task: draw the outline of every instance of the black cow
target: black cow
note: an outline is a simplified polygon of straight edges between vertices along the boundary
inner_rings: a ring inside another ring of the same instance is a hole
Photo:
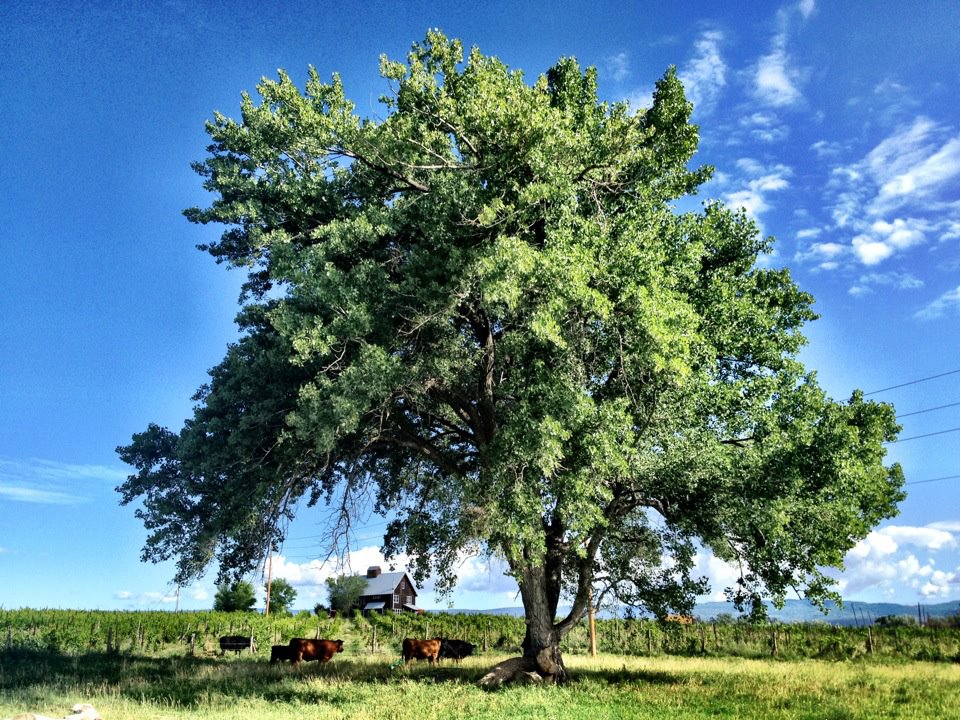
[[[439,658],[448,658],[458,661],[465,657],[473,654],[475,647],[473,644],[462,640],[442,638],[441,643]]]
[[[292,648],[288,645],[272,645],[271,652],[270,663],[281,662],[293,659],[293,653]]]
[[[228,650],[233,650],[238,654],[243,650],[248,649],[252,652],[256,652],[256,646],[252,636],[223,636],[218,640],[223,655]]]

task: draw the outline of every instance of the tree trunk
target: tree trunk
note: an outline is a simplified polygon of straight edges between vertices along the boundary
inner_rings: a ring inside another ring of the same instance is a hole
[[[565,681],[566,673],[559,647],[560,634],[554,624],[557,601],[552,599],[549,589],[548,575],[543,565],[528,565],[519,574],[519,584],[525,612],[526,631],[522,647],[524,656],[507,660],[494,667],[478,684],[489,689],[505,683],[519,682],[523,683],[540,682],[557,683]]]
[[[565,679],[566,673],[559,647],[560,636],[554,625],[554,621],[558,599],[554,599],[549,591],[548,570],[540,564],[525,568],[519,584],[525,612],[526,632],[522,648],[526,665],[546,679],[553,682],[561,682]]]
[[[578,588],[571,611],[565,619],[555,623],[562,586],[562,573],[565,545],[563,525],[557,517],[543,524],[547,550],[540,558],[527,550],[522,553],[522,565],[510,563],[513,574],[517,578],[525,613],[526,630],[522,645],[523,655],[500,664],[481,680],[481,685],[488,687],[515,680],[529,682],[534,674],[542,681],[557,683],[565,681],[567,676],[559,644],[561,639],[582,619],[590,605],[590,584],[592,580],[592,566],[601,536],[592,537],[588,544],[586,556],[580,560],[577,579]],[[505,547],[505,555],[509,558],[513,554]]]

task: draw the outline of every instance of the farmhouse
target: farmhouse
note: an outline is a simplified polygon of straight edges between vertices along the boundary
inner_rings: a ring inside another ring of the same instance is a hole
[[[416,606],[417,591],[406,572],[397,572],[383,573],[379,566],[370,566],[366,573],[367,586],[359,600],[359,605],[364,613],[373,612],[383,613],[387,610],[421,612]]]

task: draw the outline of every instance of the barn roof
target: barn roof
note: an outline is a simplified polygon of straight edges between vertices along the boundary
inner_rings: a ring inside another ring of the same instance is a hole
[[[406,574],[405,572],[391,572],[389,573],[383,573],[374,578],[367,578],[367,587],[361,596],[387,595],[393,594],[397,586]],[[414,589],[416,595],[416,588],[411,580],[410,584]]]

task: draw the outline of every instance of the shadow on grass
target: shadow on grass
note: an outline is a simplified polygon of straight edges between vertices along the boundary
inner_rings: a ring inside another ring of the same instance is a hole
[[[260,698],[273,702],[321,702],[336,706],[345,702],[342,684],[352,683],[375,694],[380,686],[406,682],[475,684],[497,661],[434,665],[423,663],[394,667],[386,656],[381,662],[349,657],[336,658],[327,664],[305,663],[299,671],[286,664],[270,665],[266,658],[170,656],[165,657],[97,652],[75,655],[39,650],[12,649],[0,651],[0,693],[41,694],[45,691],[106,693],[139,701],[144,700],[190,708],[209,703],[212,696],[223,699]],[[665,685],[680,684],[680,677],[669,673],[644,670],[578,668],[571,675],[571,683],[596,682],[610,685],[635,683]]]

